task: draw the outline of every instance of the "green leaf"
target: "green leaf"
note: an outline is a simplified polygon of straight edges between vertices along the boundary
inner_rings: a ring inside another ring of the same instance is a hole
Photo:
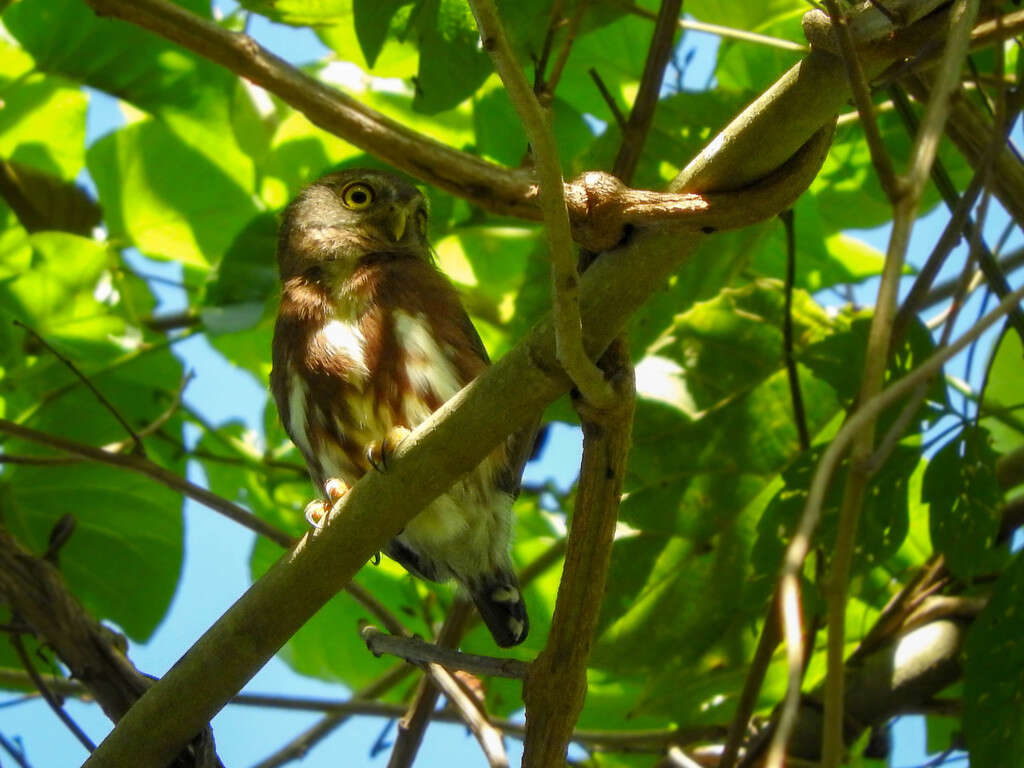
[[[124,238],[150,257],[178,260],[187,265],[204,269],[217,262],[257,212],[252,196],[252,180],[244,162],[239,165],[229,156],[220,164],[194,148],[159,122],[148,120],[132,124],[97,141],[87,153],[89,170],[96,183],[111,238]],[[183,184],[182,179],[203,179],[202,184]]]
[[[72,592],[92,615],[116,622],[130,637],[140,642],[148,639],[164,617],[178,582],[183,556],[183,530],[180,496],[148,479],[108,467],[82,464],[62,467],[21,467],[4,475],[0,487],[0,513],[6,526],[31,552],[44,553],[51,528],[64,513],[75,516],[75,532],[60,552],[60,567]]]
[[[2,325],[10,330],[12,318],[24,322],[51,342],[80,355],[98,354],[98,346],[106,356],[124,351],[110,341],[126,332],[124,321],[111,312],[96,296],[105,272],[113,264],[107,246],[79,236],[57,232],[38,232],[25,239],[26,249],[12,250],[0,258],[0,310],[6,318]],[[10,373],[24,363],[24,350],[20,348],[21,341],[12,337],[5,343],[0,343],[0,357]]]
[[[479,48],[479,37],[473,17],[466,3],[461,0],[424,0],[416,7],[413,36],[417,39],[420,55],[413,109],[426,114],[434,114],[454,107],[468,99],[492,72],[490,58]]]
[[[235,81],[235,77],[218,66],[132,24],[98,16],[86,4],[71,0],[20,0],[3,13],[3,25],[35,59],[41,72],[55,73],[106,92],[153,113],[204,111],[219,99],[216,93]],[[177,4],[207,19],[211,14],[208,0],[183,0]]]
[[[856,575],[864,575],[876,566],[886,564],[900,549],[910,529],[910,519],[912,478],[920,463],[920,451],[912,446],[898,445],[882,468],[872,476],[865,493],[857,530],[853,571]],[[785,550],[804,511],[811,482],[824,450],[820,446],[807,455],[802,456],[782,474],[786,485],[772,500],[758,524],[758,537],[752,556],[756,571],[763,583],[771,584],[779,570]],[[843,480],[849,466],[844,462],[834,474],[821,510],[821,518],[815,538],[822,543],[826,557],[833,551],[837,533],[839,510],[843,494]]]
[[[241,0],[240,5],[247,9],[261,14],[278,22],[299,26],[327,24],[335,23],[351,14],[354,0]]]
[[[1002,518],[1000,509],[1002,493],[995,475],[995,463],[997,456],[990,445],[988,432],[984,428],[968,426],[934,456],[925,474],[922,497],[929,504],[931,537],[935,549],[944,553],[949,569],[962,580],[969,582],[976,576],[996,570],[1005,560],[1005,552],[995,546]]]
[[[996,584],[989,603],[971,628],[967,638],[964,677],[964,731],[972,764],[994,768],[1009,768],[1019,764],[1019,757],[1024,751],[1024,649],[1024,612],[1020,609],[1024,602],[1024,558],[1018,553]]]
[[[356,34],[362,51],[368,65],[372,69],[383,48],[397,12],[405,6],[413,4],[415,0],[352,0],[352,10]]]
[[[63,514],[72,514],[78,526],[61,553],[59,562],[72,590],[94,616],[112,620],[138,641],[147,639],[165,615],[178,582],[183,554],[182,496],[145,477],[108,466],[84,463],[64,465],[7,465],[3,471],[0,515],[4,524],[30,551],[45,552],[50,529]],[[182,375],[181,365],[166,349],[119,360],[116,364],[101,366],[118,349],[94,323],[92,339],[84,338],[85,328],[76,328],[79,343],[59,345],[128,422],[137,428],[153,422],[169,405]],[[125,429],[75,376],[47,352],[40,349],[41,360],[30,362],[3,383],[26,391],[32,405],[20,421],[31,428],[87,444],[100,445],[126,439]],[[178,474],[183,474],[180,418],[173,418],[161,428],[165,440],[150,438],[146,443],[149,458]],[[15,455],[52,455],[52,451],[12,438],[4,443],[4,452]],[[63,261],[71,266],[70,252],[63,252]],[[108,315],[108,322],[117,322],[116,316]]]
[[[1019,336],[1011,329],[1007,328],[993,348],[982,396],[982,414],[994,414],[983,419],[981,423],[991,433],[994,450],[1002,454],[1008,454],[1024,443],[1024,394],[1020,385],[1024,378],[1024,350]]]
[[[81,90],[63,78],[34,73],[6,85],[0,85],[0,156],[68,181],[75,178],[84,165],[85,124],[87,98]]]

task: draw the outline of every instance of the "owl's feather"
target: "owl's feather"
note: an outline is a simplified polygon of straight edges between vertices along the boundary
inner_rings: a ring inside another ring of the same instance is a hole
[[[271,385],[285,429],[303,454],[315,483],[322,493],[333,476],[352,484],[370,468],[365,449],[397,427],[414,428],[488,366],[487,355],[452,286],[433,265],[425,237],[425,204],[416,189],[394,177],[369,170],[331,175],[307,188],[284,214],[278,254],[284,290],[275,331]],[[476,468],[415,517],[384,551],[412,572],[428,580],[456,579],[470,594],[499,646],[515,645],[525,639],[529,624],[509,554],[512,505],[524,460],[523,437],[499,446]],[[373,203],[358,211],[346,209],[342,196],[356,182],[372,190]],[[405,226],[408,217],[417,217],[417,226]]]

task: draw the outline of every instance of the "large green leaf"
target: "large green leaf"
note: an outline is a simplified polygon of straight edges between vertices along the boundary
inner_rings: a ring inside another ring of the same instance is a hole
[[[1018,552],[1012,563],[999,580],[988,604],[968,634],[964,678],[964,730],[972,764],[994,768],[1009,768],[1019,763],[1019,757],[1024,751],[1024,702],[1020,693],[1024,688],[1024,613],[1020,610],[1024,599],[1024,558]]]
[[[66,180],[73,180],[84,165],[85,122],[87,101],[86,95],[77,87],[63,78],[36,73],[0,86],[0,98],[3,106],[0,110],[0,158],[13,160]]]
[[[203,270],[219,260],[257,212],[252,196],[253,182],[248,162],[229,155],[216,162],[158,121],[148,120],[129,125],[101,139],[90,148],[87,155],[89,170],[96,183],[110,236],[126,240],[151,257],[175,260]],[[203,179],[201,184],[183,183],[185,179]]]

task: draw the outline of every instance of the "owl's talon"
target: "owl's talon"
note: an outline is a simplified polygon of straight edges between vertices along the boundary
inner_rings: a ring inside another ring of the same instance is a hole
[[[329,510],[350,490],[346,482],[336,478],[329,478],[325,483],[324,487],[328,500],[318,499],[312,501],[307,504],[304,511],[305,518],[310,525],[316,528],[321,528]]]
[[[381,553],[379,552],[375,552],[371,559],[372,564],[375,566],[379,566],[381,561]]]
[[[366,450],[366,459],[375,470],[382,473],[386,471],[389,456],[393,455],[400,443],[410,434],[410,430],[403,426],[396,426],[391,428],[382,440],[370,442]]]
[[[315,499],[307,504],[304,511],[304,515],[306,520],[309,525],[315,528],[321,528],[330,508],[327,502],[321,499]]]
[[[341,499],[348,492],[349,488],[348,484],[337,478],[329,478],[325,484],[325,491],[331,503],[335,503]]]

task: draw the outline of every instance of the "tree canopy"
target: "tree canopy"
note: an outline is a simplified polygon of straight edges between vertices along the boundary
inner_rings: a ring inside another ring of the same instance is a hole
[[[215,766],[210,740],[189,740],[274,652],[300,673],[343,684],[358,698],[429,718],[436,684],[480,739],[490,765],[501,765],[500,734],[526,739],[526,766],[562,764],[570,735],[594,766],[714,765],[761,765],[786,736],[791,764],[882,765],[876,737],[897,713],[923,712],[934,749],[966,749],[977,766],[1015,766],[1024,747],[1024,626],[1018,612],[1024,565],[1009,543],[1024,520],[1024,359],[1018,253],[1005,246],[1024,209],[1022,162],[1006,139],[1022,108],[1017,35],[1024,19],[1013,3],[896,1],[720,3],[664,0],[390,0],[247,0],[225,16],[203,0],[21,0],[1,4],[0,69],[0,606],[0,686],[27,690],[37,653],[56,660],[79,694],[85,689],[119,725],[87,764],[115,766],[121,756]],[[424,184],[438,266],[454,281],[495,365],[402,446],[393,468],[358,483],[320,536],[303,538],[311,484],[268,399],[262,424],[212,423],[180,397],[189,380],[173,345],[196,335],[265,387],[279,290],[274,255],[278,213],[303,185],[333,168],[394,167]],[[573,489],[528,484],[516,503],[515,553],[533,626],[526,642],[496,661],[445,660],[409,640],[398,651],[427,653],[426,676],[389,653],[366,624],[493,658],[494,642],[447,588],[414,579],[392,561],[366,562],[401,525],[521,424],[543,411],[545,422],[583,423],[584,467]],[[253,587],[134,708],[150,682],[131,665],[131,643],[147,640],[168,612],[183,564],[182,497],[191,497],[259,534],[250,558]],[[254,16],[313,30],[330,53],[299,68],[277,58],[244,33]],[[189,304],[183,313],[159,313],[146,259],[178,263]],[[695,28],[721,36],[710,80],[694,86],[685,41]],[[933,250],[907,256],[908,232],[919,215],[943,205],[952,213]],[[125,123],[87,143],[86,112],[96,90],[118,98]],[[584,380],[590,361],[562,363],[572,329],[609,383]],[[965,382],[941,366],[963,349],[984,373]],[[853,233],[884,225],[893,233],[884,254]],[[417,748],[403,730],[392,763],[409,764]],[[1004,237],[984,226],[990,207],[1010,218]],[[851,292],[872,278],[878,296],[862,307]],[[188,461],[202,464],[208,490],[184,479]],[[506,720],[526,705],[526,734]],[[972,350],[989,327],[989,359]]]

